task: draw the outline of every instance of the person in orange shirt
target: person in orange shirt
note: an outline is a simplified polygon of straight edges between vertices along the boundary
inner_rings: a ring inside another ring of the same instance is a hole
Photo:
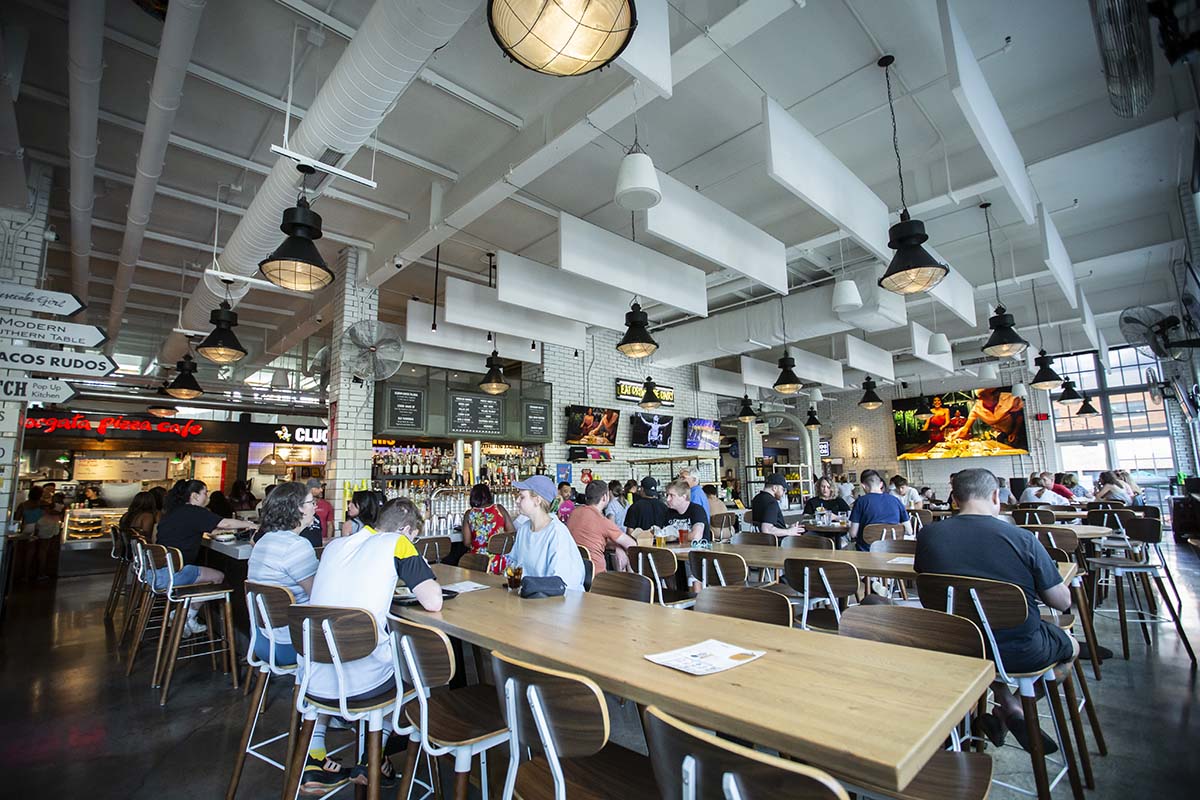
[[[627,571],[629,564],[626,548],[637,545],[636,540],[620,528],[611,520],[605,517],[603,511],[611,499],[611,494],[606,484],[600,480],[593,480],[586,487],[584,504],[577,506],[567,521],[567,527],[576,543],[586,549],[594,566],[594,575],[606,571],[605,552],[611,544],[618,570]]]

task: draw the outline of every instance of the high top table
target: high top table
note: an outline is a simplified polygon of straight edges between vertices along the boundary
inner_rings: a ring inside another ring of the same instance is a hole
[[[462,594],[446,602],[438,614],[408,607],[394,609],[400,617],[441,629],[450,636],[541,665],[586,675],[606,691],[644,705],[653,704],[684,719],[789,754],[848,779],[896,791],[907,785],[981,696],[995,676],[993,665],[988,661],[752,622],[577,592],[559,598],[522,599],[515,593],[499,587]],[[647,661],[644,656],[694,644],[711,638],[766,652],[761,658],[722,673],[694,677]],[[466,580],[494,585],[499,577],[437,564],[432,569],[443,584]]]

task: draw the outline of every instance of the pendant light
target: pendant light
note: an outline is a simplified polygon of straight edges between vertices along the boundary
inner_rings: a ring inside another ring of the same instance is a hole
[[[741,406],[738,412],[738,420],[745,423],[752,423],[756,417],[755,411],[753,410],[749,396],[745,394],[742,400]]]
[[[178,374],[174,381],[167,387],[167,393],[172,397],[185,400],[197,398],[204,393],[195,376],[197,366],[189,353],[182,358],[176,365]]]
[[[310,292],[325,287],[334,280],[334,275],[329,269],[314,242],[322,237],[322,220],[319,214],[311,210],[306,197],[306,179],[316,171],[311,165],[299,164],[296,169],[303,175],[296,206],[285,211],[280,228],[287,236],[275,251],[259,264],[260,270],[270,282],[285,289],[304,292]]]
[[[163,418],[172,417],[177,414],[177,407],[168,403],[159,401],[150,405],[147,409],[148,413],[157,417]],[[165,398],[170,397],[167,390],[170,381],[164,380],[156,392],[157,396]]]
[[[658,348],[658,344],[651,336],[648,330],[648,316],[635,299],[625,316],[626,332],[615,348],[629,358],[639,359],[647,357],[654,353]]]
[[[1027,388],[1025,383],[1017,383],[1012,389],[1011,393],[1014,398],[1026,398],[1028,394]]]
[[[883,402],[875,391],[876,383],[872,378],[868,376],[863,380],[862,387],[864,391],[863,395],[858,404],[861,407],[867,410],[877,410],[882,406]]]
[[[1075,413],[1076,416],[1086,416],[1097,415],[1100,413],[1092,404],[1086,394],[1086,391],[1082,395],[1082,401],[1079,408]]]
[[[783,299],[781,295],[779,304],[784,345],[784,353],[777,363],[781,371],[772,388],[779,393],[787,395],[795,394],[802,387],[802,382],[794,372],[795,360],[787,354],[787,345],[786,318]]]
[[[860,309],[863,303],[859,290],[855,281],[847,278],[845,273],[844,240],[839,237],[839,244],[840,276],[834,286],[832,305],[832,312],[837,313],[842,313],[854,311]]]
[[[934,331],[927,343],[927,353],[930,355],[947,355],[951,354],[951,346],[945,333],[937,331],[936,310],[938,304],[936,300],[932,303],[933,309],[933,327]]]
[[[1062,386],[1063,391],[1056,400],[1057,403],[1067,406],[1079,404],[1083,402],[1084,398],[1076,391],[1074,381],[1069,378],[1063,381]]]
[[[286,474],[289,468],[288,463],[276,453],[275,447],[273,444],[271,453],[266,456],[259,462],[258,469],[260,473],[276,476],[280,476]]]
[[[880,287],[892,292],[905,295],[927,292],[943,280],[949,271],[947,266],[938,262],[922,246],[928,239],[923,222],[911,218],[906,203],[902,165],[898,143],[898,135],[890,77],[890,68],[895,59],[893,55],[885,55],[876,63],[884,69],[892,128],[892,141],[897,163],[901,204],[902,208],[899,222],[889,228],[889,238],[888,247],[896,251],[885,273],[877,282]]]
[[[807,418],[804,424],[805,428],[811,431],[819,430],[821,424],[817,416],[815,405],[810,405],[808,412]]]
[[[815,387],[810,390],[809,395],[810,403],[815,404],[824,400],[822,392],[819,387]]]
[[[923,383],[919,383],[919,395],[917,407],[914,413],[915,418],[922,421],[931,419],[933,415],[929,400],[923,395]]]
[[[995,363],[986,362],[979,365],[979,369],[978,376],[980,381],[988,383],[994,382],[999,380],[999,372]]]
[[[606,66],[619,56],[632,37],[637,24],[634,0],[557,0],[553,3],[542,0],[488,0],[488,22],[493,38],[506,56],[525,67],[540,73],[557,77],[583,75]]]
[[[1053,368],[1053,358],[1047,354],[1044,345],[1044,338],[1040,318],[1040,312],[1037,300],[1036,284],[1031,291],[1038,331],[1040,348],[1038,355],[1034,360],[1037,370],[1030,384],[1034,389],[1051,390],[1062,384],[1062,379]]]
[[[661,400],[658,395],[656,389],[656,384],[650,376],[647,377],[643,385],[644,393],[638,404],[642,408],[648,410],[656,409],[661,406]]]
[[[210,313],[210,322],[215,328],[196,349],[200,355],[215,363],[222,364],[235,363],[247,355],[247,350],[243,347],[232,329],[238,325],[238,315],[232,309],[230,302],[230,280],[222,280],[226,288],[226,299],[221,302],[219,306]]]
[[[505,380],[501,361],[496,350],[493,350],[491,355],[486,360],[487,371],[478,388],[491,395],[503,394],[509,390],[510,384]]]
[[[658,205],[662,197],[660,185],[656,170],[651,158],[640,144],[639,137],[637,109],[635,104],[633,117],[634,121],[634,141],[623,158],[619,168],[614,198],[617,205],[629,211],[643,211]]]
[[[1028,348],[1028,342],[1021,337],[1014,328],[1014,319],[1001,302],[998,285],[998,276],[990,223],[990,202],[984,202],[979,205],[984,212],[996,297],[996,305],[994,313],[989,319],[989,327],[992,333],[982,349],[985,354],[999,358],[1008,358],[1020,355]]]
[[[270,385],[273,390],[282,391],[290,391],[291,389],[289,376],[287,370],[282,368],[278,368],[273,371]]]

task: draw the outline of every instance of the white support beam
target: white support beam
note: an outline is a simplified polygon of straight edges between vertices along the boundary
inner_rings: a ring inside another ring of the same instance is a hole
[[[189,249],[206,254],[212,254],[212,242],[200,242],[148,230],[145,234],[146,239]],[[93,217],[92,227],[123,234],[125,228],[124,224],[101,219]],[[51,210],[48,216],[59,219],[69,219],[68,215],[62,211]],[[217,247],[217,252],[221,253],[223,248]]]
[[[136,283],[130,287],[130,292],[140,292],[179,299],[185,299],[191,296],[190,292]],[[295,316],[297,312],[291,308],[280,306],[262,306],[243,302],[238,305],[238,310],[247,310],[282,316]],[[93,275],[88,278],[89,284],[112,286],[114,281],[108,278],[101,278]],[[178,313],[176,308],[165,306],[157,309],[158,313],[173,317]],[[49,275],[55,277],[69,277],[69,273],[59,269],[48,270]]]

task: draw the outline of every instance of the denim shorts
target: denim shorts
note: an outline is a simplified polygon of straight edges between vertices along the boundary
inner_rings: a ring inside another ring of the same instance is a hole
[[[197,583],[199,576],[199,566],[189,564],[176,571],[174,578],[174,586],[180,586]],[[170,584],[169,580],[168,567],[155,570],[153,583],[155,590],[165,591]]]

